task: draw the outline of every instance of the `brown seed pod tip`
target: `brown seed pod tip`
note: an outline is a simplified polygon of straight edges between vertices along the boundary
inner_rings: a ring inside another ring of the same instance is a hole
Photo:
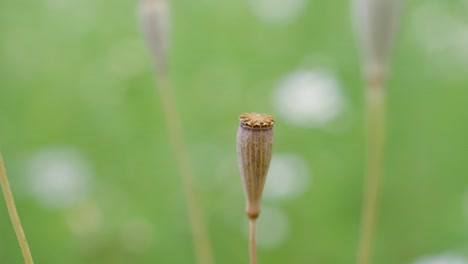
[[[272,116],[264,114],[254,113],[244,113],[239,117],[240,121],[240,125],[243,127],[253,129],[268,129],[272,128],[275,122],[274,118]]]

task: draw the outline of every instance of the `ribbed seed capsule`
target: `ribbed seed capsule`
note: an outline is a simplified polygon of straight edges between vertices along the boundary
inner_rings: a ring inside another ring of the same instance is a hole
[[[237,147],[238,161],[242,180],[245,191],[246,199],[246,212],[250,219],[256,219],[260,212],[260,203],[267,173],[272,155],[273,135],[273,130],[274,120],[272,116],[254,113],[245,113],[240,116],[240,126],[237,135]]]
[[[371,78],[382,77],[381,75],[385,75],[388,66],[390,53],[395,39],[395,35],[403,1],[404,0],[352,0],[352,17],[354,21],[355,33],[362,53],[365,73]]]
[[[140,22],[140,27],[152,56],[152,60],[160,74],[165,72],[167,68],[170,24],[169,6],[166,0],[140,0],[138,8],[138,15]]]

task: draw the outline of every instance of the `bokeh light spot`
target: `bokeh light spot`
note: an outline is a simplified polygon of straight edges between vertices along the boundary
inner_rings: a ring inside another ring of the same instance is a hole
[[[77,150],[71,147],[57,147],[55,148],[49,148],[41,150],[34,154],[29,161],[27,173],[28,188],[32,196],[41,204],[45,207],[58,209],[70,206],[86,197],[89,192],[92,178],[93,172],[90,162]]]
[[[305,160],[301,156],[294,154],[277,154],[272,157],[269,169],[263,197],[266,199],[274,199],[293,198],[299,196],[307,189],[310,177],[310,173],[309,168]]]
[[[451,254],[443,254],[445,255],[434,256],[422,257],[411,263],[412,264],[468,264],[468,260],[465,258],[457,255]]]
[[[98,1],[90,0],[48,0],[44,2],[50,13],[59,18],[62,23],[55,23],[62,28],[64,32],[69,35],[79,36],[86,33],[92,31],[97,20],[99,15],[98,6]]]
[[[436,1],[428,1],[416,9],[412,16],[412,33],[418,46],[418,50],[422,50],[431,63],[427,66],[436,67],[437,72],[447,75],[459,74],[461,70],[463,74],[466,75],[466,66],[468,66],[468,24],[464,16],[459,16],[457,12],[443,5]]]
[[[262,21],[271,24],[283,24],[289,22],[299,15],[299,14],[304,8],[306,4],[306,0],[248,0],[252,11],[257,18]]]
[[[331,121],[339,115],[343,110],[345,106],[345,101],[341,89],[340,84],[335,76],[331,73],[322,69],[316,69],[312,70],[301,70],[287,75],[280,83],[277,88],[274,99],[276,108],[284,120],[294,125],[306,127],[314,127],[323,125]]]

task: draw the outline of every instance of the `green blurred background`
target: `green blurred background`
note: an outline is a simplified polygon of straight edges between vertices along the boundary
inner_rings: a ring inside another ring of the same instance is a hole
[[[180,180],[163,119],[148,51],[140,36],[136,21],[136,1],[56,0],[0,1],[0,143],[19,211],[36,263],[195,263]],[[353,263],[356,255],[364,169],[364,97],[359,57],[353,36],[348,1],[306,0],[192,0],[172,1],[172,26],[171,77],[178,107],[194,164],[217,263],[248,263],[247,221],[244,212],[244,198],[236,161],[235,138],[239,113],[255,111],[269,113],[276,117],[274,158],[263,201],[264,209],[259,226],[259,263]],[[374,253],[374,264],[467,264],[468,251],[468,1],[409,0],[402,16],[388,87],[388,124],[384,182]],[[0,204],[0,264],[22,264],[22,258],[3,200]]]

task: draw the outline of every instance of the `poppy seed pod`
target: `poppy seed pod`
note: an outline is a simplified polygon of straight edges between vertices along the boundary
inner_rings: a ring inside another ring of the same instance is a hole
[[[152,60],[158,70],[164,72],[167,70],[168,53],[169,41],[170,21],[169,6],[166,0],[140,0],[137,12],[140,22],[140,28],[148,46],[152,56]]]
[[[352,15],[356,36],[362,53],[365,73],[370,76],[381,75],[386,73],[389,61],[389,57],[394,41],[403,0],[352,0]]]
[[[240,124],[237,135],[237,151],[239,167],[242,180],[245,191],[246,199],[246,212],[250,219],[255,219],[259,216],[260,210],[260,202],[272,154],[273,136],[273,126],[275,121],[272,116],[254,113],[245,113],[240,116]]]

